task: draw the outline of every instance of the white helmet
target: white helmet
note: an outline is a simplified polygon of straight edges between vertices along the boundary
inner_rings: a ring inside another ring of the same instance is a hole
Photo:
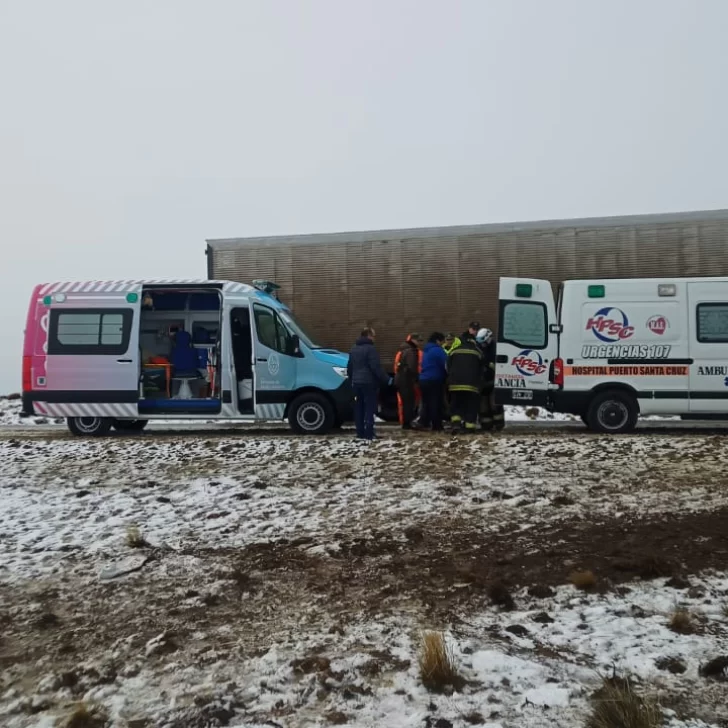
[[[489,329],[485,328],[481,328],[477,333],[475,338],[478,343],[481,344],[489,343],[493,336],[493,332]]]

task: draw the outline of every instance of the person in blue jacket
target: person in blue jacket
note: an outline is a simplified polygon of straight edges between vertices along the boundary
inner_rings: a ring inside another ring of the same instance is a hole
[[[442,431],[443,425],[445,390],[445,383],[447,375],[447,354],[443,346],[445,335],[439,332],[434,332],[429,338],[423,352],[421,371],[419,379],[422,399],[422,410],[418,425],[424,428],[430,428],[434,431]]]
[[[371,440],[375,439],[374,422],[380,386],[387,385],[390,379],[382,367],[379,354],[374,345],[375,331],[371,328],[365,328],[350,353],[347,368],[347,374],[355,395],[355,420],[357,435],[360,439]]]

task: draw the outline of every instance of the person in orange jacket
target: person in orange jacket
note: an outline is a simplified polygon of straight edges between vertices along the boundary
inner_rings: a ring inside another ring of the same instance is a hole
[[[399,422],[403,429],[412,429],[420,399],[419,384],[419,375],[421,371],[422,353],[420,346],[423,338],[418,334],[409,334],[395,356],[395,383],[398,393],[398,402]]]

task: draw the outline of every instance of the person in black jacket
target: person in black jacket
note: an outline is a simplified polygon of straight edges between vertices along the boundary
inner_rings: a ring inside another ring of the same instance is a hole
[[[371,440],[375,439],[374,424],[379,387],[388,384],[389,378],[382,368],[379,354],[374,345],[375,331],[370,328],[365,328],[350,353],[347,368],[348,377],[353,389],[356,400],[355,405],[355,420],[357,435],[360,439]]]
[[[502,405],[495,405],[494,400],[495,370],[496,360],[496,343],[491,330],[484,328],[479,330],[476,336],[476,340],[484,356],[483,383],[480,400],[479,417],[481,429],[486,430],[502,430],[505,424],[504,417],[504,409]]]
[[[451,422],[454,427],[460,427],[469,432],[475,432],[477,425],[481,389],[482,385],[484,357],[470,329],[461,336],[461,344],[451,351],[448,358],[448,372],[449,380],[448,387],[451,397]]]

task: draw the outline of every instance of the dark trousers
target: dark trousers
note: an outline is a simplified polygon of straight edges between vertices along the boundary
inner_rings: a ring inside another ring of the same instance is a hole
[[[370,440],[374,438],[374,420],[377,406],[378,390],[376,386],[369,385],[367,386],[354,386],[354,394],[356,399],[355,406],[355,423],[358,438]]]
[[[482,392],[480,400],[479,420],[482,429],[489,430],[494,428],[498,430],[503,429],[505,424],[504,415],[504,409],[502,405],[496,405],[494,402],[494,389],[491,387],[486,389]]]
[[[451,394],[451,421],[455,424],[464,424],[466,429],[476,429],[480,403],[480,395],[478,392],[462,391],[453,391]]]
[[[418,387],[414,379],[403,379],[397,383],[398,395],[398,411],[400,424],[405,427],[409,427],[415,418],[419,395]]]
[[[431,427],[435,432],[443,429],[443,421],[445,397],[444,382],[440,381],[425,381],[420,384],[422,397],[422,413],[420,418],[420,422],[423,427],[427,428]]]

